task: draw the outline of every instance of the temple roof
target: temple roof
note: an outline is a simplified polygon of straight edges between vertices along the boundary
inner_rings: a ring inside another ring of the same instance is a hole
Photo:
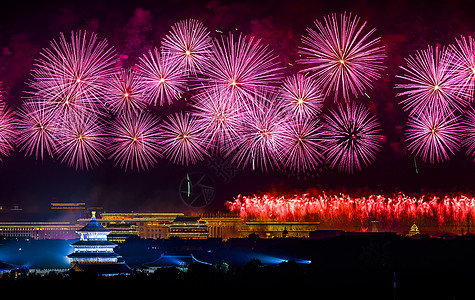
[[[90,273],[106,275],[129,274],[133,272],[128,265],[124,263],[110,264],[83,264],[77,263],[70,269],[69,273],[83,272]]]
[[[76,232],[110,232],[110,230],[109,230],[103,226],[98,222],[97,221],[95,217],[95,214],[93,214],[93,215],[90,222],[85,226]]]
[[[70,258],[75,258],[79,257],[84,258],[97,258],[102,257],[100,258],[111,257],[122,257],[118,254],[113,252],[109,252],[105,253],[101,252],[88,253],[82,252],[75,252],[68,255],[66,256]]]
[[[80,240],[76,242],[70,245],[73,246],[98,246],[96,247],[104,246],[106,247],[117,246],[117,244],[113,242],[106,240]]]

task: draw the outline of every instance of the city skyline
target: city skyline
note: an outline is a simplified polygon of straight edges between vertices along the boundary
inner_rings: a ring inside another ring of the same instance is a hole
[[[434,192],[449,193],[472,193],[475,166],[472,157],[462,147],[446,161],[435,163],[427,162],[408,151],[404,136],[408,114],[403,109],[394,87],[406,58],[430,46],[454,44],[456,38],[470,35],[475,25],[469,16],[473,8],[468,1],[451,2],[447,1],[425,2],[392,1],[384,4],[376,2],[341,2],[333,4],[323,4],[304,1],[290,2],[268,1],[262,3],[223,1],[196,2],[176,1],[162,7],[151,1],[134,3],[99,1],[87,6],[86,2],[59,3],[52,1],[39,4],[28,11],[17,5],[3,11],[1,21],[3,32],[0,40],[3,48],[0,58],[0,75],[6,103],[16,109],[25,96],[26,82],[32,78],[30,73],[41,50],[48,47],[50,41],[58,38],[61,33],[84,29],[93,31],[99,36],[107,39],[121,57],[133,65],[149,49],[158,45],[176,22],[191,18],[202,21],[214,37],[227,36],[227,32],[238,32],[259,38],[275,52],[289,75],[303,68],[296,63],[301,40],[307,29],[314,27],[314,21],[332,13],[350,12],[367,22],[367,28],[376,28],[375,35],[380,37],[387,57],[384,63],[386,69],[365,95],[358,97],[381,122],[383,140],[381,148],[371,163],[350,174],[324,166],[319,166],[310,177],[286,172],[244,169],[228,160],[213,156],[195,164],[182,166],[163,159],[146,171],[125,170],[110,160],[105,160],[90,170],[78,170],[50,157],[39,160],[16,149],[0,163],[2,197],[0,203],[4,207],[17,205],[28,211],[39,211],[49,207],[49,202],[85,202],[92,206],[110,207],[118,211],[190,211],[196,213],[203,211],[226,211],[225,203],[240,194],[247,195],[263,193],[287,194],[304,193],[308,190],[319,189],[335,193],[347,192],[391,193],[400,191],[410,193]],[[189,202],[189,182],[200,181],[201,202]],[[331,106],[331,97],[325,100],[325,106]],[[171,105],[170,110],[179,109],[180,105]]]

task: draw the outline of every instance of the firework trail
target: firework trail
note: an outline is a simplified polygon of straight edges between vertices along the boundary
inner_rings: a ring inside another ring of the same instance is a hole
[[[458,75],[455,72],[451,62],[453,58],[452,53],[445,48],[429,46],[426,50],[420,51],[406,59],[407,67],[401,67],[405,74],[395,76],[405,81],[405,83],[398,83],[395,87],[401,90],[397,95],[405,98],[399,102],[405,111],[412,115],[422,114],[424,110],[430,110],[435,114],[442,113],[447,114],[462,110],[467,106],[469,95],[465,93]]]
[[[337,13],[324,17],[324,22],[315,21],[316,31],[311,28],[307,29],[308,36],[303,36],[299,52],[303,57],[297,61],[306,67],[302,72],[310,72],[312,77],[316,80],[326,97],[333,93],[336,101],[340,94],[348,101],[350,94],[357,96],[364,94],[367,89],[372,88],[372,82],[380,77],[380,72],[384,69],[383,62],[385,55],[383,46],[379,46],[380,37],[372,38],[371,36],[376,30],[372,29],[364,33],[366,22],[359,26],[360,18],[350,14],[342,13],[338,19]]]
[[[101,113],[104,109],[102,101],[106,89],[105,85],[109,77],[114,71],[114,66],[118,60],[113,48],[109,46],[107,40],[99,40],[95,34],[80,31],[76,32],[73,31],[69,40],[61,33],[59,41],[54,40],[50,43],[50,47],[45,49],[41,53],[41,58],[37,60],[32,71],[32,79],[28,85],[33,89],[29,92],[37,99],[50,103],[53,108],[59,108],[72,103],[79,109]]]
[[[410,116],[407,122],[407,127],[406,138],[408,145],[408,150],[414,154],[422,157],[424,161],[428,161],[431,163],[448,160],[450,154],[454,154],[458,147],[462,133],[461,125],[459,122],[460,117],[454,116],[450,114],[446,115],[439,113],[432,113],[428,111],[416,116]]]
[[[57,134],[59,123],[60,123],[58,114],[43,103],[38,101],[26,101],[20,108],[18,112],[18,142],[21,146],[20,151],[24,151],[30,156],[34,154],[36,159],[43,159],[45,154],[47,154],[52,157],[56,150],[57,140],[56,134]]]
[[[363,165],[369,165],[374,159],[381,146],[382,138],[380,134],[381,130],[379,123],[364,105],[352,102],[338,105],[338,109],[331,109],[328,113],[324,115],[325,124],[326,148],[325,154],[326,160],[333,169],[337,164],[339,170],[351,173],[355,170],[361,170]]]
[[[204,70],[205,77],[202,80],[206,86],[218,86],[222,93],[228,93],[232,99],[241,100],[247,97],[253,97],[252,94],[257,90],[266,90],[278,84],[281,78],[281,69],[277,58],[267,46],[261,44],[260,40],[256,40],[252,37],[248,38],[242,35],[235,37],[230,33],[229,36],[214,40],[209,59]]]
[[[160,136],[159,125],[159,120],[149,113],[145,112],[137,115],[133,114],[127,115],[122,115],[112,122],[109,134],[111,146],[111,153],[109,157],[126,170],[128,169],[141,171],[149,168],[156,164],[161,155],[159,141]]]
[[[202,144],[204,139],[203,134],[203,128],[200,127],[196,117],[186,112],[180,112],[171,115],[165,120],[160,134],[162,148],[165,156],[174,163],[185,165],[194,164],[204,159],[204,157],[208,155],[205,148]]]
[[[81,116],[70,116],[67,120],[63,120],[61,128],[58,134],[58,143],[57,152],[62,162],[66,162],[69,167],[73,166],[77,169],[88,170],[103,161],[104,157],[106,138],[104,134],[104,128],[96,115],[92,114]]]
[[[186,87],[186,83],[187,73],[180,67],[180,63],[177,58],[166,52],[161,53],[157,47],[141,57],[138,65],[139,69],[139,73],[144,86],[144,93],[146,101],[153,105],[159,105],[161,106],[172,103],[181,97]]]
[[[209,57],[212,43],[208,30],[200,21],[193,19],[188,19],[177,22],[173,25],[171,31],[162,41],[162,51],[167,52],[179,62],[183,69],[192,74],[196,74],[197,72],[201,72]]]
[[[293,116],[297,118],[309,118],[316,117],[321,111],[323,104],[324,98],[319,88],[314,80],[299,73],[288,77],[283,81],[282,90],[282,96],[284,104],[288,106],[291,111]]]

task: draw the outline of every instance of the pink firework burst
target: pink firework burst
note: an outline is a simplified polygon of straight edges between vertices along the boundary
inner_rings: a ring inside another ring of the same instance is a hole
[[[463,132],[463,138],[461,144],[462,146],[466,147],[466,153],[474,157],[474,162],[475,160],[475,111],[471,106],[468,110],[467,108],[464,118],[463,122],[461,124]]]
[[[461,36],[461,38],[456,40],[456,45],[450,45],[450,49],[452,53],[451,66],[455,74],[458,79],[459,85],[462,92],[462,97],[468,97],[468,101],[472,101],[474,95],[475,81],[475,42],[471,36],[467,37]]]
[[[76,169],[87,170],[100,163],[104,158],[106,137],[104,133],[104,127],[101,123],[96,115],[92,114],[81,116],[73,116],[63,120],[58,136],[58,143],[57,152],[62,162],[66,162],[69,167],[75,167]]]
[[[251,97],[255,90],[266,90],[278,84],[282,76],[281,72],[282,68],[279,64],[277,58],[267,46],[261,44],[260,40],[256,40],[252,37],[250,38],[240,35],[236,38],[231,34],[227,37],[223,37],[214,41],[210,57],[204,72],[205,77],[203,80],[209,84],[218,86],[221,91],[239,99],[247,97]]]
[[[284,80],[282,88],[282,95],[284,104],[291,110],[294,117],[301,118],[311,118],[317,116],[321,111],[324,99],[323,95],[316,83],[316,81],[299,73],[288,77]]]
[[[200,21],[193,19],[188,19],[177,22],[173,25],[169,34],[162,40],[162,49],[164,52],[168,52],[180,62],[184,69],[194,74],[198,71],[202,70],[204,65],[209,57],[210,50],[212,43],[208,30]]]
[[[17,119],[15,115],[14,111],[7,107],[7,106],[0,97],[0,162],[3,156],[9,156],[12,151],[14,151],[16,143],[17,137]]]
[[[408,150],[415,155],[421,156],[423,160],[432,163],[448,160],[451,154],[458,150],[458,147],[462,133],[461,126],[459,122],[459,117],[448,114],[435,113],[430,111],[427,111],[416,116],[410,116],[407,122],[406,138],[408,145]]]
[[[325,154],[326,160],[333,169],[337,164],[339,170],[351,173],[356,170],[361,170],[363,165],[369,165],[375,158],[377,153],[380,149],[383,137],[380,135],[381,129],[379,123],[375,117],[371,115],[368,109],[364,105],[353,102],[339,105],[337,109],[331,109],[328,114],[324,115],[325,124],[326,148]]]
[[[114,66],[118,60],[113,48],[109,46],[107,40],[98,38],[96,34],[81,31],[75,32],[73,31],[69,40],[62,32],[59,41],[53,40],[50,44],[49,48],[44,49],[32,72],[32,80],[28,83],[32,89],[31,93],[38,98],[51,103],[55,106],[60,106],[64,104],[64,99],[75,102],[78,107],[98,113],[103,109],[102,101],[106,88],[106,82],[109,77],[114,71]]]
[[[307,174],[316,170],[324,161],[323,153],[325,148],[323,127],[321,123],[318,119],[302,119],[290,118],[284,125],[284,129],[283,133],[284,139],[283,146],[284,144],[282,159],[285,168],[289,168],[293,172],[300,174]]]
[[[108,108],[113,114],[123,114],[138,113],[145,108],[146,102],[145,104],[143,93],[143,85],[141,79],[133,69],[124,69],[112,75],[108,83],[105,103]]]
[[[333,92],[336,101],[341,92],[344,99],[349,99],[350,93],[356,96],[364,94],[366,90],[372,87],[372,82],[380,77],[380,72],[384,69],[383,62],[385,58],[384,47],[379,45],[380,37],[372,38],[374,28],[365,33],[366,22],[359,26],[360,18],[351,14],[342,13],[339,19],[336,13],[326,17],[323,23],[316,19],[315,24],[318,30],[307,28],[308,36],[302,36],[302,42],[304,46],[300,47],[299,53],[303,56],[297,62],[306,66],[303,72],[309,71],[326,96]]]
[[[166,157],[174,163],[185,165],[194,164],[204,159],[204,157],[208,155],[205,148],[202,144],[204,140],[203,130],[197,120],[197,118],[189,113],[179,112],[168,116],[163,125],[161,132],[161,143],[163,146],[163,152]]]
[[[278,168],[281,160],[282,162],[281,151],[284,147],[284,126],[287,116],[282,104],[279,99],[277,92],[259,92],[254,94],[254,99],[243,108],[241,123],[239,127],[240,142],[232,159],[232,162],[243,168],[251,164],[253,170],[259,168],[263,171]]]
[[[235,149],[239,141],[239,136],[238,129],[241,119],[241,109],[237,102],[229,99],[228,95],[223,93],[217,88],[213,89],[208,89],[195,96],[193,104],[193,112],[197,119],[198,127],[203,129],[203,137],[206,142],[205,147],[212,152],[220,153],[226,155]]]
[[[454,71],[451,61],[453,57],[452,53],[445,48],[429,46],[426,50],[420,51],[406,59],[407,67],[401,67],[405,74],[395,76],[405,81],[404,83],[398,83],[395,87],[401,91],[397,95],[405,98],[400,103],[403,107],[403,109],[414,115],[419,114],[427,110],[432,110],[434,115],[437,115],[439,110],[443,114],[451,113],[455,110],[463,110],[468,103],[468,95],[465,96],[458,76]]]
[[[169,53],[161,53],[156,47],[140,58],[140,61],[138,65],[141,79],[144,85],[144,94],[148,103],[155,105],[161,105],[170,104],[180,98],[186,87],[186,72],[181,68],[180,61]]]
[[[111,153],[110,158],[126,170],[129,169],[136,169],[139,171],[147,169],[156,164],[161,156],[159,141],[160,134],[159,127],[159,119],[148,113],[142,113],[137,115],[133,114],[119,116],[112,124],[110,133]]]
[[[60,118],[56,112],[43,104],[45,103],[34,101],[26,101],[20,108],[18,114],[18,141],[21,146],[21,151],[25,151],[27,155],[33,155],[34,153],[36,159],[40,158],[43,159],[45,153],[52,157],[56,150],[58,125]]]

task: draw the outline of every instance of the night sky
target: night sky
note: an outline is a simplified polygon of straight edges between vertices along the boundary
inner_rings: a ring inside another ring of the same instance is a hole
[[[90,206],[103,206],[106,211],[179,211],[195,213],[214,211],[225,211],[224,203],[239,194],[270,193],[300,193],[310,189],[340,192],[363,193],[391,193],[397,191],[408,193],[435,192],[447,193],[470,192],[475,182],[475,164],[462,148],[450,161],[433,165],[425,164],[406,151],[404,141],[406,115],[398,104],[394,87],[396,74],[401,73],[399,66],[404,65],[404,58],[416,51],[438,43],[446,45],[454,42],[456,37],[473,34],[475,30],[475,5],[470,1],[226,1],[124,1],[88,0],[65,3],[61,1],[11,2],[9,7],[0,9],[0,75],[7,103],[16,108],[22,100],[31,68],[41,49],[48,46],[50,40],[58,38],[60,32],[82,29],[88,29],[107,39],[119,54],[127,55],[129,64],[134,64],[139,56],[151,47],[158,46],[172,24],[186,18],[197,18],[207,26],[213,37],[233,31],[256,36],[269,45],[285,65],[288,75],[298,71],[298,65],[294,64],[301,38],[307,27],[312,27],[314,20],[331,13],[352,12],[368,22],[368,28],[377,28],[376,35],[381,36],[388,57],[385,62],[387,68],[381,80],[374,83],[374,88],[368,92],[370,99],[362,99],[381,122],[386,138],[381,151],[372,165],[350,175],[324,169],[317,175],[307,178],[300,178],[277,172],[268,172],[235,170],[229,162],[211,159],[187,168],[174,165],[164,160],[148,171],[125,171],[108,160],[90,171],[77,171],[53,160],[38,161],[17,151],[0,163],[0,203],[5,209],[17,204],[26,211],[48,210],[50,201],[84,201]],[[180,184],[187,173],[207,176],[216,192],[206,208],[192,208],[180,198]]]

